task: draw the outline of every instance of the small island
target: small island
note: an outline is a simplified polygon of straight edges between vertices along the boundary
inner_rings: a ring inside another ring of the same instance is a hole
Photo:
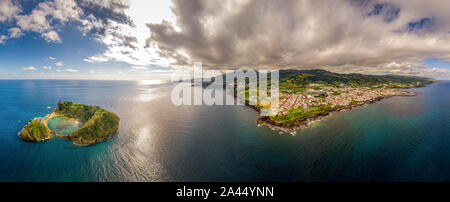
[[[99,143],[104,141],[116,134],[119,128],[119,123],[120,119],[117,115],[110,111],[96,106],[90,106],[78,103],[75,103],[68,101],[63,102],[59,101],[56,109],[50,114],[43,118],[36,118],[31,120],[22,130],[18,135],[24,140],[34,142],[38,142],[50,139],[54,136],[65,139],[74,141],[74,144],[79,145],[89,145]]]

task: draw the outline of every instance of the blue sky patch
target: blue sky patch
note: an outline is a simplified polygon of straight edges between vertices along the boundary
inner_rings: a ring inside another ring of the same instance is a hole
[[[382,11],[385,6],[383,5],[385,4],[375,4],[373,10],[366,15],[370,16],[375,15],[379,15]]]
[[[389,23],[395,20],[398,16],[400,12],[400,9],[392,5],[386,3],[384,4],[380,4],[378,3],[373,5],[373,10],[368,13],[367,14],[368,17],[381,15],[382,16],[384,21],[388,23]]]
[[[429,59],[428,59],[424,61],[427,65],[428,67],[432,68],[436,67],[439,68],[443,68],[450,69],[450,62],[448,61],[442,60],[444,59],[435,58],[431,58]]]
[[[408,32],[416,31],[419,30],[424,29],[428,29],[432,27],[434,23],[434,18],[426,17],[427,18],[423,18],[417,21],[415,21],[408,23],[407,28]]]

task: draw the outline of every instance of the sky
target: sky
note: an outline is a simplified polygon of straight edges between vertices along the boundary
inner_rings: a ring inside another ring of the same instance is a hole
[[[285,0],[281,1],[269,0],[123,0],[0,0],[0,79],[167,79],[174,70],[190,68],[194,62],[202,62],[204,69],[228,70],[233,69],[323,69],[339,73],[392,74],[422,76],[439,79],[450,79],[450,5],[447,0],[389,0]]]

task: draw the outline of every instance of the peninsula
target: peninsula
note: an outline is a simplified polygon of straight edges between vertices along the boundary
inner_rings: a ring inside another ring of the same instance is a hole
[[[291,133],[298,129],[307,127],[314,121],[319,120],[333,112],[347,110],[363,105],[376,102],[389,97],[396,96],[414,96],[418,93],[408,91],[405,89],[423,87],[436,81],[421,77],[393,75],[368,75],[352,73],[353,74],[340,74],[317,69],[315,70],[279,70],[279,88],[278,113],[273,116],[266,116],[260,117],[257,121],[257,125],[265,125],[272,129]],[[234,97],[238,98],[248,106],[258,111],[264,108],[270,108],[273,101],[261,101],[258,96],[258,101],[256,105],[249,105],[250,88],[247,80],[244,90],[238,91],[235,83],[234,88]],[[266,89],[257,89],[256,95],[260,94],[264,90],[269,96],[271,87],[270,82]],[[212,82],[204,82],[203,87],[210,85]],[[266,76],[270,80],[270,73]],[[223,81],[227,75],[223,75]]]
[[[436,81],[426,78],[411,76],[389,75],[340,74],[322,70],[282,70],[280,73],[280,82],[279,91],[280,93],[278,115],[272,116],[260,117],[257,121],[257,125],[265,125],[272,129],[287,132],[293,132],[298,129],[307,127],[314,121],[319,120],[335,111],[343,111],[367,104],[374,103],[383,99],[395,96],[416,96],[416,92],[407,91],[408,88],[415,88],[422,87]],[[245,101],[248,102],[248,90],[241,92],[241,98],[245,97]],[[260,102],[252,108],[258,110],[263,106]]]
[[[21,138],[27,141],[38,142],[50,139],[54,136],[57,137],[74,141],[74,144],[79,145],[89,145],[101,142],[111,137],[116,134],[119,128],[119,123],[120,119],[117,115],[110,111],[96,106],[90,106],[78,103],[75,103],[68,101],[63,102],[59,101],[56,109],[52,113],[41,119],[39,118],[32,119],[22,130],[19,134]],[[76,123],[80,122],[80,127],[69,134],[59,134],[49,128],[49,121],[56,118],[74,120]]]

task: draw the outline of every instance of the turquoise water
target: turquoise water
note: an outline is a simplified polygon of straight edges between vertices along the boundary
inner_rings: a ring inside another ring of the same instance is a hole
[[[75,120],[67,118],[61,117],[54,117],[48,121],[48,126],[52,131],[55,134],[64,135],[68,135],[77,130],[81,127],[81,124]]]
[[[419,95],[415,97],[396,97],[350,111],[336,114],[310,128],[298,131],[296,136],[285,134],[281,135],[264,127],[258,128],[255,123],[258,114],[244,106],[173,106],[170,100],[171,85],[160,85],[152,82],[112,81],[10,80],[0,82],[0,156],[0,181],[450,181],[450,82],[435,83],[429,87],[418,89]],[[102,107],[113,111],[121,117],[119,133],[107,141],[93,146],[79,147],[66,140],[55,138],[42,143],[31,143],[20,140],[17,134],[31,117],[44,117],[54,109],[58,100],[69,100]]]

